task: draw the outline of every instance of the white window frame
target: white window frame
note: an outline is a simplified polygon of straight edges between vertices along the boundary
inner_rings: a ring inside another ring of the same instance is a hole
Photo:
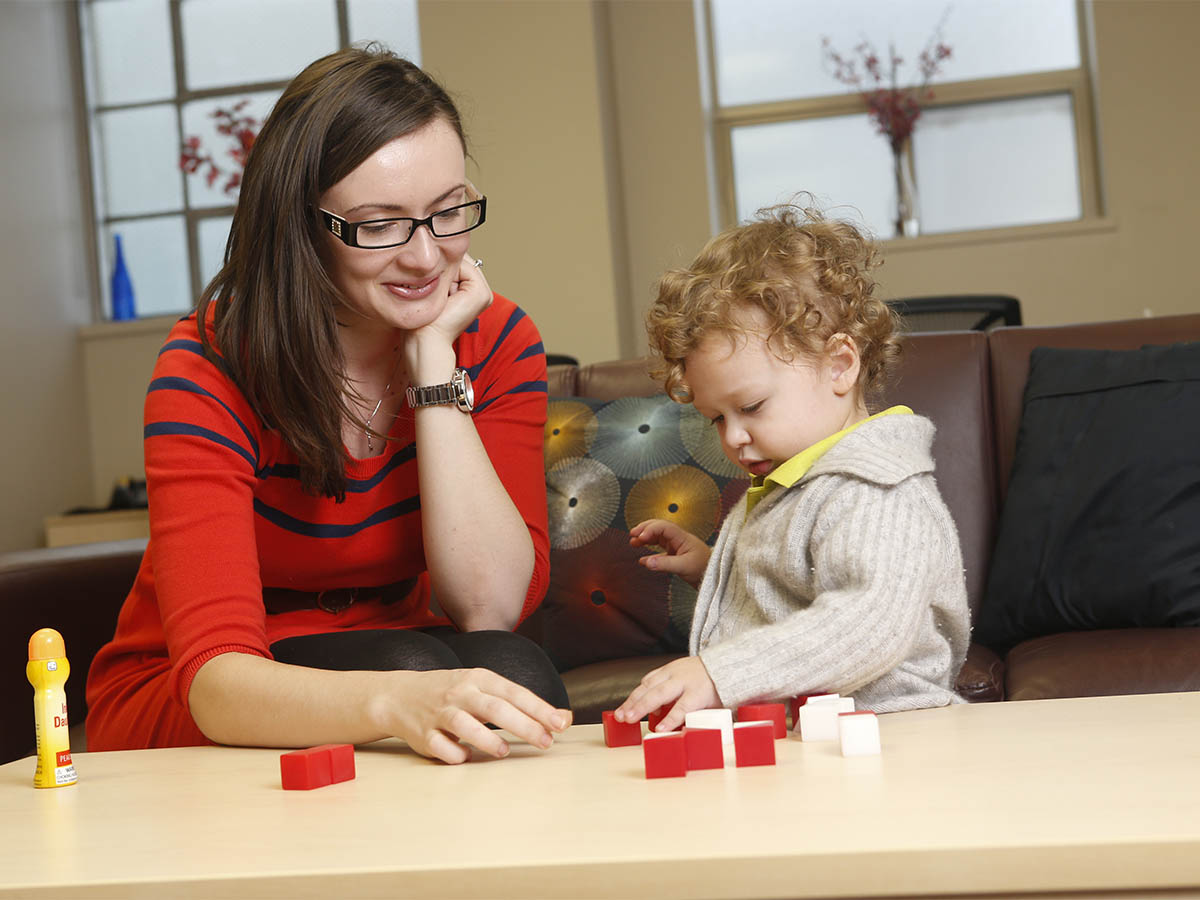
[[[204,288],[198,235],[200,223],[205,220],[232,216],[236,206],[236,194],[227,205],[192,207],[189,201],[185,174],[180,168],[182,206],[145,214],[119,215],[100,214],[101,166],[94,136],[98,116],[105,113],[173,104],[180,152],[186,137],[183,122],[183,108],[191,102],[227,98],[234,103],[250,94],[283,90],[291,79],[237,83],[217,88],[186,90],[185,43],[182,21],[181,0],[168,0],[174,58],[175,92],[173,96],[149,101],[93,105],[91,88],[88,82],[95,70],[90,61],[91,49],[87,41],[85,18],[88,8],[103,0],[75,0],[76,14],[72,19],[78,60],[81,133],[87,161],[85,174],[88,197],[89,229],[93,277],[93,321],[111,323],[111,298],[107,298],[108,274],[102,270],[103,253],[100,245],[107,227],[125,222],[182,216],[185,223],[189,264],[189,292],[194,301]],[[328,0],[334,5],[339,49],[349,46],[349,20],[347,0]]]
[[[1072,222],[1098,219],[1103,215],[1092,86],[1091,0],[1076,0],[1080,64],[1075,68],[989,78],[935,83],[935,97],[923,105],[925,109],[946,108],[1067,93],[1071,100],[1074,118],[1081,218]],[[867,114],[860,92],[844,92],[800,99],[722,106],[718,100],[714,13],[711,0],[700,0],[703,10],[708,89],[712,102],[712,141],[716,173],[719,228],[727,228],[738,224],[732,145],[733,130],[739,127],[792,122],[808,119]],[[898,239],[906,245],[952,236],[971,235],[1048,227],[1043,222],[997,228],[987,227]]]

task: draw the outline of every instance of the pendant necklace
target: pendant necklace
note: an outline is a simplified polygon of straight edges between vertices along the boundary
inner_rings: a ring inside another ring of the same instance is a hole
[[[371,431],[371,424],[375,416],[379,411],[384,401],[388,396],[395,373],[395,367],[392,374],[373,410],[364,422],[364,433],[367,439],[368,453],[374,453],[373,437]],[[399,365],[399,359],[396,364]]]

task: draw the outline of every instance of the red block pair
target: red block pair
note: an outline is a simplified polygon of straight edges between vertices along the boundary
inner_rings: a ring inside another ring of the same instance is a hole
[[[311,748],[289,752],[281,755],[280,762],[282,789],[287,790],[308,790],[354,779],[355,773],[353,746],[349,744],[327,744]]]
[[[781,739],[787,736],[787,726],[786,721],[787,709],[784,703],[765,703],[757,704],[743,705],[736,710],[736,718],[738,722],[762,721],[768,721],[774,724],[774,739]]]

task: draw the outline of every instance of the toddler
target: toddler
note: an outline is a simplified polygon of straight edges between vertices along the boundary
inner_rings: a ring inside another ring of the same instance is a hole
[[[881,713],[962,702],[953,689],[969,643],[969,613],[956,528],[934,482],[933,423],[900,405],[869,416],[867,401],[882,388],[899,351],[897,320],[887,305],[873,296],[875,249],[854,227],[793,206],[780,206],[711,240],[688,269],[667,272],[647,318],[651,346],[668,395],[691,404],[714,423],[727,456],[751,475],[751,487],[725,520],[713,549],[672,523],[649,519],[631,529],[631,544],[665,549],[640,561],[654,571],[677,574],[699,589],[688,656],[649,672],[615,713],[619,721],[635,722],[664,704],[672,707],[657,730],[673,730],[689,711],[830,691],[855,697],[858,706]]]

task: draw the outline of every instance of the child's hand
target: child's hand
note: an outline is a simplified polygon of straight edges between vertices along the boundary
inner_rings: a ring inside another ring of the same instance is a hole
[[[665,547],[665,552],[641,557],[638,563],[652,570],[677,575],[693,587],[698,589],[712,550],[700,539],[670,522],[658,519],[642,521],[630,530],[630,544],[635,547],[654,545]]]
[[[650,712],[670,703],[675,704],[656,728],[657,732],[670,731],[683,723],[687,712],[721,706],[718,692],[700,657],[690,656],[669,663],[648,673],[614,714],[616,719],[623,722],[638,722]]]

